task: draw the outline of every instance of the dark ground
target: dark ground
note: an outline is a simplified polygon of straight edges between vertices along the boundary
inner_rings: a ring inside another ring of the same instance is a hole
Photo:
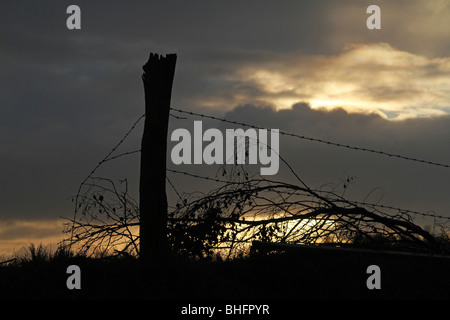
[[[330,252],[307,252],[264,255],[257,255],[228,262],[192,261],[179,257],[171,257],[163,263],[154,263],[144,268],[137,260],[132,258],[94,259],[81,258],[55,259],[48,261],[28,261],[6,265],[0,265],[0,299],[132,299],[217,300],[254,300],[259,299],[270,300],[287,299],[291,300],[354,299],[438,299],[450,300],[450,259],[372,254]],[[68,290],[65,282],[69,276],[65,271],[70,264],[77,264],[81,270],[81,290]],[[366,285],[366,281],[369,276],[366,272],[367,266],[375,264],[381,268],[381,290],[369,290]]]

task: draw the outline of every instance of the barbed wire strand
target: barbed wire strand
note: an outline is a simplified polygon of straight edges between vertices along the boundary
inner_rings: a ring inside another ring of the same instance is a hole
[[[293,133],[283,131],[279,130],[279,134],[293,137],[313,142],[316,142],[337,147],[344,148],[357,151],[362,151],[381,155],[385,156],[398,158],[404,160],[416,162],[446,168],[450,168],[450,164],[440,163],[432,161],[415,158],[398,154],[391,153],[380,150],[377,150],[363,147],[353,146],[317,138],[310,137]],[[256,129],[266,129],[266,128],[242,122],[229,120],[210,115],[206,115],[190,111],[173,108],[171,110],[181,113],[223,122],[235,125],[239,125]],[[177,118],[176,116],[173,117]]]
[[[103,163],[114,159],[118,158],[120,155],[110,158],[110,157],[125,140],[134,129],[137,125],[145,116],[145,114],[144,114],[138,118],[131,127],[126,133],[120,140],[110,151],[94,168],[83,181],[80,185],[78,190],[77,195],[78,196],[81,189],[84,184],[95,172]],[[124,154],[129,154],[137,152],[138,151],[131,151],[133,152],[126,153]]]

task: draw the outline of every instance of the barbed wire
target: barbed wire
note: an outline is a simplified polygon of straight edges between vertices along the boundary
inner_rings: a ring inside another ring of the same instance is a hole
[[[446,168],[450,168],[450,164],[446,164],[422,159],[415,158],[398,154],[391,153],[380,150],[377,150],[363,147],[353,146],[317,138],[310,137],[293,133],[283,131],[279,130],[279,134],[293,137],[313,142],[316,142],[337,147],[344,148],[357,151],[362,151],[381,155],[385,156],[398,158],[404,160],[416,162]],[[256,129],[266,129],[266,128],[259,126],[238,121],[234,121],[221,118],[214,116],[201,114],[199,113],[173,108],[171,110],[181,113],[223,122],[235,125],[239,125]],[[175,118],[182,118],[176,116],[174,115]]]
[[[136,150],[134,151],[128,152],[112,157],[111,156],[117,149],[125,140],[131,133],[137,125],[145,116],[145,114],[143,114],[137,119],[131,127],[119,141],[110,151],[97,165],[90,173],[81,184],[81,187],[103,163],[117,158],[123,155],[131,154],[133,153],[140,152],[140,150]]]
[[[82,188],[89,179],[97,170],[101,166],[106,162],[116,159],[122,156],[139,152],[142,150],[137,150],[123,153],[112,157],[111,156],[117,149],[126,139],[128,137],[138,124],[145,116],[145,114],[143,114],[135,121],[131,127],[119,141],[101,161],[96,165],[82,182],[79,186],[75,199],[75,207],[74,216],[73,220],[75,221],[76,216],[78,207],[78,199],[80,195]]]

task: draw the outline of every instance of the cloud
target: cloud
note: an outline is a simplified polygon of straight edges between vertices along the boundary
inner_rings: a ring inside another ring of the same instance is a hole
[[[400,0],[394,1],[380,0],[375,3],[381,8],[381,29],[376,31],[365,28],[366,20],[369,16],[364,10],[374,2],[368,0],[358,1],[346,0],[337,2],[322,2],[323,13],[324,19],[329,26],[326,38],[327,48],[335,53],[339,52],[345,44],[358,43],[372,43],[385,42],[390,43],[401,50],[432,58],[449,56],[450,33],[449,26],[449,3],[445,0],[437,0],[425,2],[418,0]]]
[[[61,230],[62,223],[61,221],[53,220],[44,221],[36,220],[38,221],[30,220],[25,221],[23,220],[9,220],[0,222],[0,237],[2,240],[9,240],[26,239],[24,238],[33,239],[43,239],[48,237],[61,236],[62,234],[62,228]]]
[[[216,88],[210,87],[196,104],[215,107],[226,104],[231,105],[250,103],[269,103],[277,108],[290,108],[295,102],[308,101],[314,108],[323,107],[327,108],[340,107],[353,112],[376,112],[390,119],[403,119],[409,117],[427,117],[447,114],[450,109],[450,93],[447,89],[450,85],[450,58],[430,58],[399,50],[386,43],[351,44],[337,55],[330,56],[320,55],[306,55],[285,53],[275,54],[260,54],[257,61],[246,60],[235,68],[224,68],[224,73],[204,75],[211,83],[219,83]]]

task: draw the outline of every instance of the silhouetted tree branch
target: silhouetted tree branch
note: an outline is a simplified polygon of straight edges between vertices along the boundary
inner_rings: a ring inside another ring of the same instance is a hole
[[[139,251],[139,238],[135,229],[139,227],[138,203],[128,195],[128,187],[127,180],[118,181],[123,189],[118,189],[115,183],[110,179],[95,177],[91,177],[88,182],[84,184],[85,192],[77,196],[78,200],[76,204],[74,219],[69,219],[65,226],[64,232],[70,236],[63,241],[63,245],[72,248],[76,247],[78,252],[88,255],[96,254],[102,256],[114,253],[125,253],[133,255],[138,255]]]
[[[187,196],[184,201],[177,204],[177,209],[170,214],[169,225],[171,242],[176,251],[189,252],[195,256],[210,255],[214,249],[228,249],[228,257],[248,249],[248,244],[254,240],[301,244],[333,243],[338,244],[362,243],[375,245],[380,245],[382,239],[391,246],[399,245],[430,250],[436,246],[436,238],[412,222],[412,217],[403,212],[382,212],[376,208],[363,207],[349,201],[333,192],[309,189],[306,185],[302,186],[260,178],[248,179],[244,171],[240,176],[235,175],[233,180],[223,186],[196,198]]]

